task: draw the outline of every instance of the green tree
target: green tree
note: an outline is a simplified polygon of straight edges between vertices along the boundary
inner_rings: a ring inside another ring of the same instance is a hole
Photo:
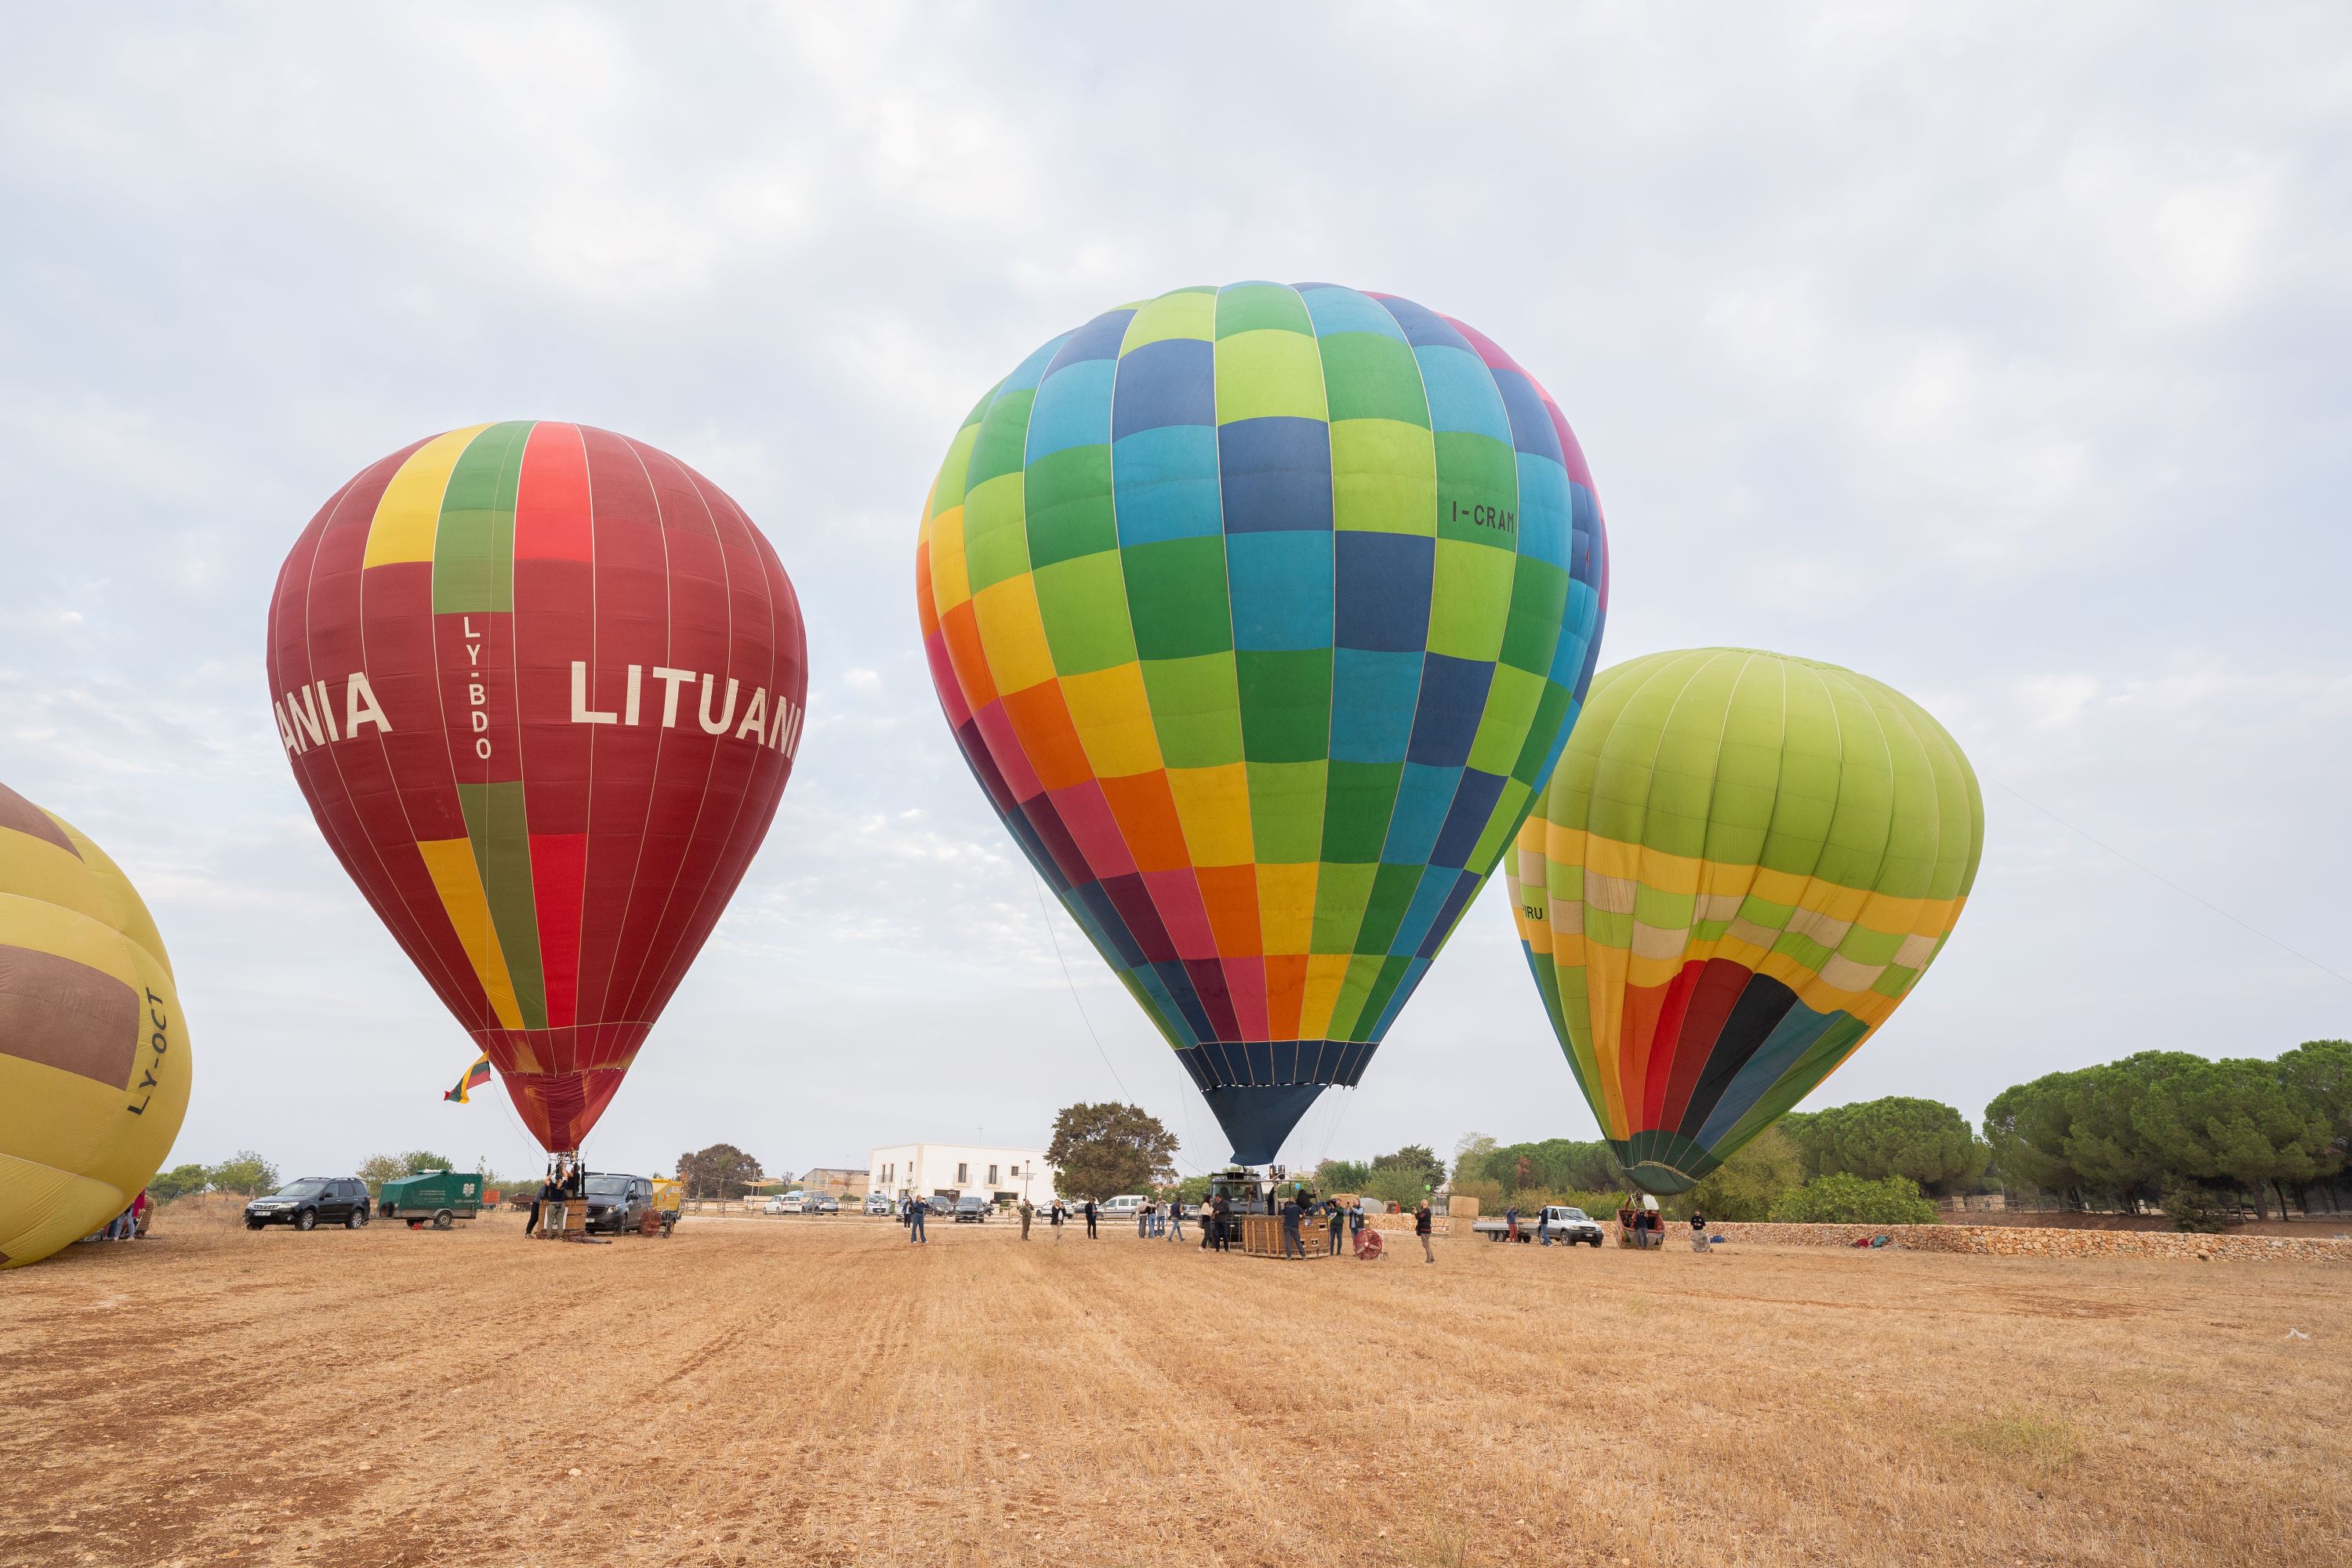
[[[2252,1196],[2258,1218],[2267,1217],[2266,1187],[2278,1194],[2282,1215],[2286,1207],[2284,1184],[2301,1186],[2314,1180],[2332,1150],[2331,1129],[2323,1105],[2293,1089],[2278,1063],[2250,1058],[2185,1064],[2152,1081],[2134,1107],[2135,1124],[2148,1142],[2162,1151],[2166,1174],[2210,1182],[2225,1181]]]
[[[1100,1201],[1124,1194],[1143,1192],[1174,1176],[1175,1134],[1140,1107],[1115,1102],[1067,1106],[1057,1114],[1046,1157],[1057,1167],[1056,1190],[1063,1195]]]
[[[2283,1080],[2294,1094],[2319,1111],[2328,1127],[2327,1146],[2320,1154],[2317,1180],[2333,1185],[2352,1167],[2352,1041],[2315,1039],[2284,1054],[2277,1061]]]
[[[1318,1165],[1311,1179],[1316,1190],[1322,1193],[1361,1192],[1370,1176],[1370,1167],[1362,1162],[1337,1159],[1326,1159]]]
[[[1782,1131],[1799,1155],[1804,1177],[1808,1179],[1822,1173],[1820,1162],[1821,1141],[1818,1130],[1822,1113],[1792,1110],[1784,1113],[1773,1125]]]
[[[1444,1162],[1426,1145],[1409,1145],[1374,1159],[1360,1192],[1391,1205],[1409,1208],[1420,1203],[1445,1181],[1447,1173]]]
[[[413,1151],[399,1154],[375,1153],[361,1163],[357,1174],[366,1184],[372,1199],[380,1197],[383,1184],[386,1182],[429,1172],[454,1170],[454,1163],[446,1157],[427,1151]]]
[[[1988,1104],[1983,1125],[1985,1137],[1992,1151],[1994,1167],[2008,1189],[2078,1196],[2084,1184],[2082,1175],[2065,1159],[2064,1147],[2070,1122],[2064,1090],[2075,1074],[2059,1072],[2003,1090]]]
[[[178,1197],[203,1192],[210,1185],[211,1173],[204,1164],[190,1163],[157,1173],[146,1185],[152,1199],[158,1203],[169,1202]]]
[[[683,1153],[678,1158],[678,1176],[685,1185],[687,1197],[698,1200],[730,1200],[742,1197],[750,1184],[762,1178],[761,1162],[732,1144],[721,1142],[696,1152]]]
[[[1625,1184],[1622,1166],[1604,1142],[1556,1139],[1535,1142],[1499,1146],[1487,1152],[1483,1175],[1514,1194],[1522,1187],[1541,1191],[1621,1191]]]
[[[1681,1215],[1700,1214],[1711,1219],[1737,1222],[1764,1220],[1770,1215],[1775,1205],[1804,1184],[1802,1160],[1795,1142],[1776,1126],[1769,1126],[1677,1201],[1675,1206]]]
[[[1958,1110],[1934,1100],[1899,1096],[1830,1108],[1809,1115],[1790,1133],[1808,1177],[1842,1172],[1874,1181],[1891,1175],[1907,1176],[1931,1194],[1947,1194],[1971,1188],[1983,1174],[1990,1153]]]
[[[1496,1141],[1490,1135],[1474,1131],[1465,1135],[1456,1142],[1451,1182],[1457,1184],[1465,1180],[1476,1181],[1488,1179],[1487,1162],[1497,1147]]]
[[[1780,1198],[1770,1210],[1771,1221],[1788,1223],[1832,1223],[1871,1225],[1921,1225],[1937,1223],[1937,1209],[1910,1178],[1897,1175],[1873,1182],[1844,1172],[1818,1176]]]
[[[2076,1206],[2104,1196],[2133,1208],[2156,1200],[2164,1179],[2177,1173],[2178,1150],[2152,1137],[2153,1123],[2143,1123],[2134,1113],[2155,1083],[2203,1063],[2203,1058],[2179,1052],[2142,1052],[2109,1064],[2045,1077],[2004,1091],[1988,1106],[1985,1133],[2005,1184],[2062,1194]]]
[[[213,1166],[207,1173],[208,1184],[216,1189],[247,1196],[275,1191],[281,1182],[276,1166],[251,1150],[240,1150],[228,1160]]]

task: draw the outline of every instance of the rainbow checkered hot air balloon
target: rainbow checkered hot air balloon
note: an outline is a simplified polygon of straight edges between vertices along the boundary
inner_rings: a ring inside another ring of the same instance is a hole
[[[1580,1087],[1633,1180],[1659,1195],[1685,1192],[1821,1083],[1893,1012],[1944,944],[1966,902],[1981,853],[1984,814],[1974,772],[1952,738],[1917,704],[1878,681],[1836,667],[1750,649],[1712,648],[1651,655],[1602,671],[1540,803],[1521,831],[1507,880],[1528,963]]]
[[[1180,290],[1108,311],[1041,346],[975,406],[950,447],[928,502],[917,555],[918,603],[936,688],[966,759],[1023,849],[1176,1051],[1244,1161],[1266,1162],[1325,1085],[1352,1085],[1530,807],[1574,717],[1598,649],[1607,592],[1602,519],[1581,450],[1550,396],[1486,336],[1407,300],[1329,285],[1253,283]]]
[[[771,823],[798,750],[806,688],[805,640],[795,592],[768,541],[719,487],[659,449],[587,426],[523,421],[464,427],[415,444],[369,467],[336,492],[303,531],[282,567],[270,609],[267,655],[275,725],[300,787],[334,853],[420,971],[492,1063],[527,1125],[550,1151],[573,1151],[603,1111],[735,889]]]

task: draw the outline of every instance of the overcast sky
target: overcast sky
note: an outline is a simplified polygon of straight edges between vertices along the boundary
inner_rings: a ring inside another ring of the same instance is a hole
[[[2352,475],[2352,28],[2336,7],[1436,6],[397,7],[10,10],[0,21],[0,779],[93,835],[141,885],[171,946],[194,1044],[194,1096],[175,1160],[257,1147],[292,1172],[345,1172],[375,1150],[420,1146],[517,1171],[536,1154],[500,1096],[439,1100],[474,1053],[325,847],[275,740],[261,662],[268,590],[311,512],[353,471],[419,437],[486,419],[543,417],[603,425],[665,447],[726,487],[772,539],[807,609],[812,682],[798,771],[751,873],[589,1145],[600,1166],[646,1171],[720,1139],[793,1172],[918,1138],[1033,1142],[1072,1100],[1136,1099],[1180,1131],[1192,1169],[1227,1152],[1171,1055],[1030,872],[956,756],[920,658],[909,574],[921,500],[964,410],[1036,344],[1112,304],[1189,283],[1323,279],[1404,295],[1479,326],[1550,388],[1583,441],[1608,519],[1615,576],[1602,664],[1675,646],[1742,643],[1850,665],[1912,693],[1952,730],[1985,780],[1989,838],[1974,899],[1937,968],[1815,1103],[1916,1092],[1977,1114],[2011,1081],[2151,1047],[2258,1056],[2352,1029],[2347,877],[2352,662],[2343,609]],[[1287,1147],[1294,1162],[1458,1139],[1595,1135],[1519,954],[1497,879],[1403,1013],[1358,1091],[1328,1091]]]

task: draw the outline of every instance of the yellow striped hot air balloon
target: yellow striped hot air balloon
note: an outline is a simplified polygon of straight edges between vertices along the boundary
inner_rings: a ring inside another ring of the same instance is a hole
[[[169,1152],[189,1103],[189,1043],[167,955],[148,910],[120,868],[86,837],[0,784],[0,1268],[35,1262],[99,1228],[131,1204]]]
[[[1948,938],[1972,885],[1984,837],[1980,793],[1969,764],[1948,733],[1916,702],[1879,682],[1838,667],[1746,649],[1707,648],[1651,655],[1602,671],[1506,871],[1522,942],[1559,1038],[1604,1134],[1637,1184],[1662,1195],[1685,1191],[1817,1086],[1892,1013]]]

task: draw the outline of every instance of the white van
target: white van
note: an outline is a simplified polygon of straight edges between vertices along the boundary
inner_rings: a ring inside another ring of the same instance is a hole
[[[1100,1218],[1134,1218],[1146,1204],[1152,1200],[1139,1194],[1123,1194],[1110,1198],[1099,1206],[1097,1213]]]

